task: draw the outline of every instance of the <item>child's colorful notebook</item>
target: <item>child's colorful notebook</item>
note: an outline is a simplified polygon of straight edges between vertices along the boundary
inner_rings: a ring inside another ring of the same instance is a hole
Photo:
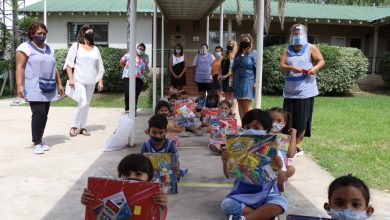
[[[277,134],[276,140],[278,145],[278,149],[284,151],[288,152],[289,143],[290,145],[291,136],[286,134]]]
[[[150,159],[153,165],[154,171],[154,179],[160,181],[162,185],[162,191],[171,194],[176,194],[177,192],[177,176],[175,172],[173,172],[172,168],[177,165],[177,155],[173,153],[144,153],[144,155]]]
[[[85,219],[88,220],[128,220],[126,219],[135,220],[142,220],[147,219],[160,220],[165,219],[166,211],[163,213],[159,206],[152,201],[156,193],[161,192],[161,183],[141,182],[133,182],[122,180],[94,177],[88,177],[88,189],[91,190],[94,195],[95,199],[92,203],[86,206]]]
[[[212,117],[210,122],[211,126],[210,137],[210,143],[213,144],[226,144],[226,135],[232,135],[237,134],[237,120],[233,118],[227,118],[221,119],[218,117]]]
[[[211,119],[211,117],[215,117],[219,116],[220,113],[218,108],[203,108],[201,112],[201,113],[203,117],[203,122],[210,123]]]
[[[175,105],[177,119],[177,124],[182,125],[180,126],[188,127],[185,125],[190,124],[194,124],[193,119],[194,121],[195,116],[195,112],[194,114],[195,108],[195,103],[188,103],[176,102]]]
[[[276,135],[269,134],[265,135],[227,135],[227,148],[229,156],[227,164],[227,170],[229,175],[233,175],[245,182],[255,184],[262,184],[267,183],[276,179],[276,175],[275,171],[277,168],[271,166],[271,159],[277,155]]]

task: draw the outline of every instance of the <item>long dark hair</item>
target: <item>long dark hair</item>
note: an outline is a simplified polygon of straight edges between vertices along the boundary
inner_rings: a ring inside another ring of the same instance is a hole
[[[80,30],[78,36],[78,43],[84,44],[84,36],[86,31],[90,29],[92,29],[95,33],[95,30],[93,26],[89,24],[85,24]],[[91,41],[90,44],[93,45],[94,45],[94,41]]]
[[[179,42],[177,45],[176,43],[173,53],[175,56],[177,55],[176,50],[176,48],[180,48],[181,51],[179,55],[182,56],[183,54],[183,47]]]
[[[288,134],[289,129],[292,128],[292,117],[291,113],[288,112],[281,108],[277,107],[273,107],[268,110],[269,113],[273,112],[277,112],[283,114],[285,123],[285,127],[281,130],[281,133],[286,134]]]

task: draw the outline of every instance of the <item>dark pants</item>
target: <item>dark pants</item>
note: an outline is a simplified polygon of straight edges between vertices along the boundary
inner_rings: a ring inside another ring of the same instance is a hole
[[[125,93],[125,111],[128,111],[129,109],[129,78],[124,78],[126,79],[123,79],[124,84],[123,82]],[[137,78],[136,79],[136,96],[135,109],[137,109],[138,98],[142,90],[144,83],[141,79]]]
[[[30,107],[32,112],[32,119],[31,123],[32,135],[32,140],[34,143],[38,143],[42,142],[42,139],[46,124],[47,120],[47,116],[49,112],[50,102],[29,102]]]
[[[198,92],[200,93],[202,92],[206,92],[207,90],[208,94],[211,90],[212,83],[200,83],[196,82],[198,88]]]
[[[305,131],[305,132],[304,136],[309,137],[311,136],[311,129],[312,117],[314,105],[314,97],[310,97],[312,98],[300,99],[289,99],[285,98],[284,101],[283,105],[283,109],[291,114],[292,118],[292,127],[296,129],[298,135]]]

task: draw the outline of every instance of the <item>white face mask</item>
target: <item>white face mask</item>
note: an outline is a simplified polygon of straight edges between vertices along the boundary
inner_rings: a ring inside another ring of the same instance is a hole
[[[343,220],[366,220],[368,217],[366,211],[354,211],[346,209],[337,210],[331,208],[329,213],[332,218],[334,219]]]
[[[174,50],[176,51],[176,54],[180,54],[181,52],[181,50],[179,49]]]
[[[219,52],[215,52],[215,56],[219,58],[220,57],[222,56],[222,52],[218,51]]]
[[[144,55],[145,52],[139,49],[135,49],[137,50],[137,54],[140,56]]]
[[[281,132],[281,131],[285,126],[285,124],[284,123],[280,123],[274,122],[272,125],[271,133],[272,132],[277,133]]]

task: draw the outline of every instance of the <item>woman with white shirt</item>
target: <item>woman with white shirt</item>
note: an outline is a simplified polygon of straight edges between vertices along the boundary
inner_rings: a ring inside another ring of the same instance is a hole
[[[179,90],[180,91],[182,90],[184,85],[186,85],[186,68],[187,70],[186,63],[186,59],[184,54],[182,45],[180,43],[176,44],[176,45],[172,55],[169,59],[169,71],[171,74],[171,86],[175,89]]]
[[[82,27],[79,33],[78,42],[73,43],[68,52],[64,67],[65,68],[69,78],[69,86],[73,89],[76,87],[80,86],[83,94],[78,102],[78,105],[75,112],[69,135],[73,137],[79,133],[86,136],[90,136],[90,132],[86,128],[86,124],[89,110],[89,106],[94,92],[96,83],[98,82],[98,90],[99,92],[103,90],[103,82],[102,80],[104,72],[104,67],[99,49],[94,44],[94,28],[90,25],[87,24]]]

